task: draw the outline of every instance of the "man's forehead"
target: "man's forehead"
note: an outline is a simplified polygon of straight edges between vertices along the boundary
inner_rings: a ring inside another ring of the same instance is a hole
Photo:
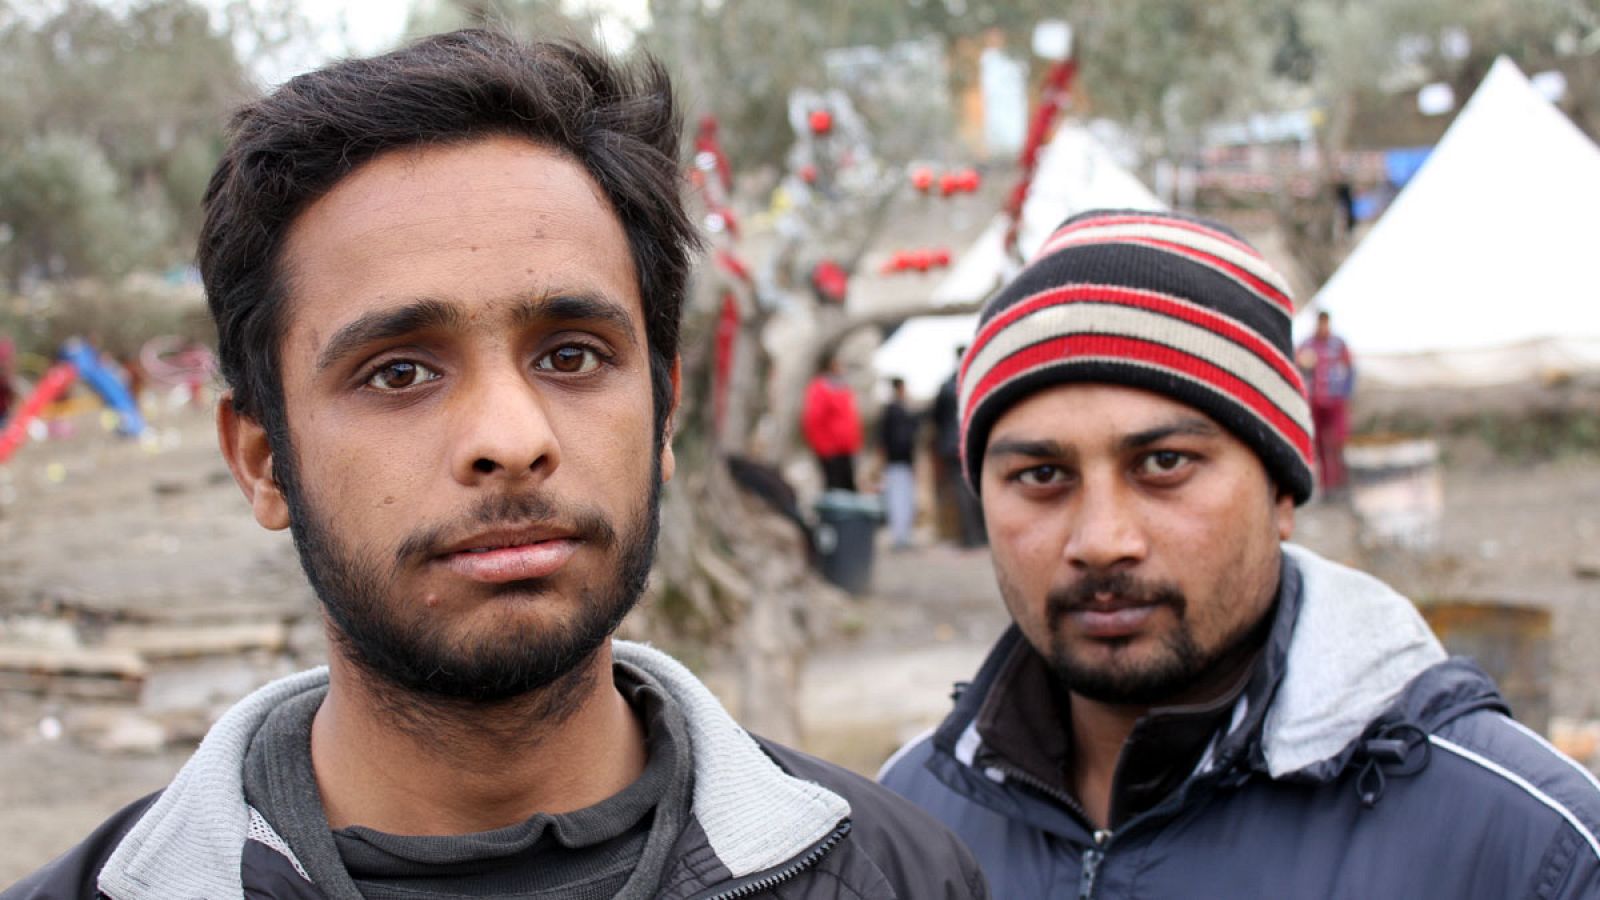
[[[281,259],[285,289],[284,333],[300,332],[318,352],[339,331],[366,317],[432,309],[429,326],[461,328],[533,322],[558,298],[589,298],[597,309],[605,304],[642,323],[643,311],[629,245],[620,221],[587,172],[569,157],[527,141],[495,138],[437,148],[397,150],[378,156],[350,174],[299,215],[289,228]]]

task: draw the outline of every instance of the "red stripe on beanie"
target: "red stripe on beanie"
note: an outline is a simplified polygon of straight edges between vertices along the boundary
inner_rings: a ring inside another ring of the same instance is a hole
[[[972,417],[994,390],[1019,374],[1051,364],[1070,366],[1074,360],[1089,358],[1107,362],[1128,361],[1148,364],[1176,372],[1216,391],[1235,403],[1244,406],[1282,435],[1305,460],[1309,461],[1312,451],[1311,435],[1248,382],[1204,360],[1168,346],[1134,338],[1103,334],[1073,334],[1034,344],[1015,353],[993,366],[976,387],[961,423],[962,434],[968,433]]]
[[[1305,389],[1301,373],[1279,350],[1252,330],[1241,325],[1233,318],[1157,292],[1111,285],[1077,284],[1045,291],[1012,306],[997,315],[980,329],[961,365],[961,377],[965,379],[967,367],[999,333],[1018,320],[1048,307],[1071,303],[1100,302],[1144,309],[1187,322],[1231,340],[1264,361],[1298,392],[1304,395]]]

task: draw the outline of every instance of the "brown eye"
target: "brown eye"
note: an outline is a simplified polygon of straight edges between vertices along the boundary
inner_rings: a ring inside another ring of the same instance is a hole
[[[1194,459],[1189,454],[1178,451],[1163,450],[1154,452],[1144,457],[1141,463],[1142,474],[1153,476],[1171,475],[1180,471]]]
[[[565,374],[582,374],[591,371],[600,364],[599,354],[592,349],[579,345],[564,345],[545,355],[538,360],[536,367],[542,370],[559,372]]]
[[[1066,473],[1061,467],[1046,464],[1025,469],[1016,475],[1016,480],[1025,485],[1033,487],[1041,487],[1059,483],[1064,479]]]
[[[430,381],[440,376],[436,373],[424,366],[410,361],[398,360],[383,365],[374,372],[367,382],[372,386],[384,390],[399,390]]]

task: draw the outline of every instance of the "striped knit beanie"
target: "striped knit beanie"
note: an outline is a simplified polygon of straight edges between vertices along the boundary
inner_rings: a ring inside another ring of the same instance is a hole
[[[1303,504],[1313,488],[1310,416],[1302,379],[1292,357],[1291,328],[1293,305],[1284,280],[1254,249],[1224,225],[1170,213],[1098,210],[1072,216],[1059,227],[1024,270],[984,306],[975,338],[961,362],[960,405],[963,462],[970,485],[978,491],[983,456],[992,427],[1006,409],[1041,388],[1069,382],[1113,383],[1163,394],[1209,415],[1256,452],[1277,484]]]

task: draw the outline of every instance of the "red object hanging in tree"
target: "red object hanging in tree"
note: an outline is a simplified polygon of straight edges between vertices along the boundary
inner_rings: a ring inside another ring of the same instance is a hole
[[[739,258],[728,252],[718,249],[714,255],[714,259],[720,269],[748,285],[754,283],[748,268]]]
[[[730,163],[722,149],[718,135],[718,122],[714,116],[706,115],[700,121],[694,144],[696,153],[708,153],[712,155],[723,192],[732,192],[732,172]]]
[[[715,349],[713,395],[714,428],[720,436],[726,414],[727,400],[737,337],[741,322],[738,302],[732,291],[724,291],[722,305],[715,333]]]
[[[925,166],[920,166],[913,169],[911,173],[911,183],[916,190],[922,193],[927,193],[933,185],[935,178],[933,170]]]
[[[818,171],[815,165],[807,163],[800,167],[798,173],[802,181],[809,185],[817,183]]]
[[[817,135],[830,135],[833,125],[833,118],[831,112],[826,109],[816,109],[809,114],[808,123],[813,133]]]
[[[833,303],[843,304],[848,288],[848,273],[834,261],[825,258],[812,269],[811,280],[814,288],[823,299]]]
[[[1040,149],[1058,111],[1068,98],[1068,91],[1077,69],[1075,60],[1067,59],[1054,64],[1047,73],[1038,106],[1031,123],[1020,157],[1021,176],[1018,184],[1012,192],[1004,211],[1009,220],[1004,240],[1004,248],[1015,254],[1022,207],[1031,188]]]

